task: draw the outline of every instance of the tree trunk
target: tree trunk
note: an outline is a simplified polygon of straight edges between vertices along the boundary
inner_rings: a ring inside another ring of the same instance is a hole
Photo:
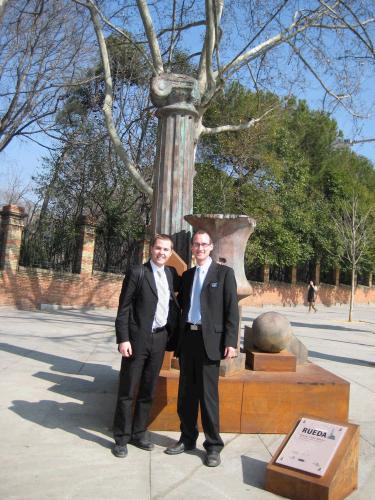
[[[352,266],[351,281],[351,292],[350,297],[349,312],[348,321],[351,322],[352,320],[352,314],[354,302],[354,298],[356,283],[356,269],[354,265]]]

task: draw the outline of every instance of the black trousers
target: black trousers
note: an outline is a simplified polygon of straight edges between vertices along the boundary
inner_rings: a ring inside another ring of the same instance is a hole
[[[123,357],[119,377],[119,385],[118,396],[114,419],[114,426],[113,431],[116,444],[123,445],[127,444],[132,438],[137,439],[142,439],[147,429],[152,402],[158,377],[163,361],[167,339],[167,332],[165,328],[163,331],[154,334],[150,333],[149,341],[142,349],[138,350],[134,357],[127,358]],[[133,412],[133,403],[135,399],[134,415]]]
[[[218,386],[220,361],[209,360],[206,354],[201,331],[186,331],[180,353],[180,374],[178,400],[178,413],[180,420],[181,436],[180,440],[187,445],[195,445],[198,435],[197,418],[199,405],[200,407],[202,424],[205,436],[205,441],[203,445],[206,450],[214,450],[220,452],[224,445],[219,433],[219,403]]]

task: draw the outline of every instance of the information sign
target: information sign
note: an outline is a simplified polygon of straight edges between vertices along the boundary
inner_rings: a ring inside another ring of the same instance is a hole
[[[302,418],[276,460],[276,463],[315,474],[319,476],[324,475],[348,427],[344,426],[307,418]]]

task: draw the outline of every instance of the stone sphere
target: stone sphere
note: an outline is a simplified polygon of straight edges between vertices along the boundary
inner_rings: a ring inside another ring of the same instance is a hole
[[[276,353],[284,349],[288,343],[291,337],[291,327],[287,318],[283,315],[276,312],[266,312],[257,317],[254,321],[252,326],[253,338],[253,343],[260,351]]]

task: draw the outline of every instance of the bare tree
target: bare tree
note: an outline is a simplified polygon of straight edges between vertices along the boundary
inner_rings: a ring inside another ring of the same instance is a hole
[[[332,216],[333,224],[339,239],[339,252],[341,260],[349,264],[351,272],[351,288],[348,321],[352,322],[352,316],[358,269],[365,252],[368,250],[370,244],[374,242],[374,226],[371,227],[371,215],[373,212],[373,206],[365,210],[361,209],[358,196],[353,193],[351,200],[344,200],[340,203],[338,212]]]
[[[130,157],[119,136],[113,116],[114,103],[113,84],[105,34],[111,32],[121,35],[136,47],[154,76],[159,76],[168,71],[173,52],[179,48],[186,51],[190,48],[189,59],[197,61],[198,73],[199,101],[194,104],[198,113],[195,122],[195,145],[202,135],[249,129],[267,116],[264,112],[244,123],[230,124],[218,123],[217,127],[209,128],[203,124],[204,114],[210,103],[223,89],[226,83],[235,77],[247,83],[254,91],[267,89],[288,94],[299,86],[303,88],[317,84],[321,91],[325,109],[332,112],[338,105],[356,117],[366,117],[360,104],[356,109],[356,97],[360,96],[362,81],[373,71],[374,57],[374,13],[368,1],[316,0],[297,1],[275,0],[269,2],[241,1],[232,2],[224,11],[224,0],[188,1],[184,0],[162,1],[149,4],[144,0],[137,0],[136,4],[124,1],[121,9],[112,12],[101,8],[102,3],[91,0],[72,0],[89,10],[97,38],[105,76],[105,96],[103,109],[109,133],[117,152],[141,190],[151,196],[152,189],[141,175],[136,164]],[[139,33],[140,22],[143,26],[143,32]]]
[[[37,132],[49,132],[54,127],[54,117],[68,84],[79,78],[87,61],[91,56],[85,43],[87,20],[82,12],[77,16],[76,7],[68,0],[2,0],[0,4],[0,152],[16,137],[22,136],[37,141]]]
[[[26,225],[34,218],[36,207],[36,202],[33,190],[32,182],[24,182],[21,169],[16,167],[7,165],[1,169],[0,173],[2,181],[0,189],[0,209],[5,205],[19,205],[25,208],[25,211],[27,215]]]

